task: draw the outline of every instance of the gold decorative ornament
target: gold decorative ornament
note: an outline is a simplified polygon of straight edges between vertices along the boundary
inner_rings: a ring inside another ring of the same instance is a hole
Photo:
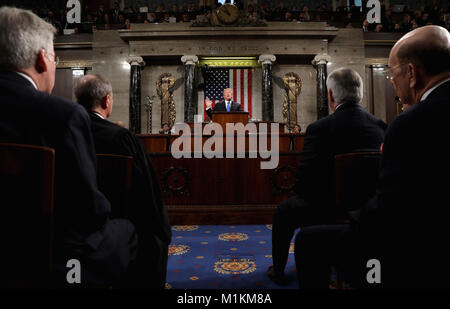
[[[218,9],[217,16],[221,22],[225,23],[226,24],[231,24],[235,22],[236,22],[240,15],[239,9],[234,5],[228,3],[223,5]]]
[[[298,74],[291,72],[284,75],[283,80],[284,87],[285,91],[284,91],[283,114],[284,122],[288,125],[288,129],[292,130],[297,122],[297,98],[301,91],[302,83],[301,79]]]
[[[170,73],[163,73],[158,77],[158,81],[156,82],[156,86],[157,94],[161,101],[161,123],[168,123],[170,128],[174,125],[176,118],[176,114],[175,103],[173,97],[173,95],[175,80]]]

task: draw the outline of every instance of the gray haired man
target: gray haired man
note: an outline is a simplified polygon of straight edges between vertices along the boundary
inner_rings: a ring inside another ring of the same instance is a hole
[[[288,279],[284,274],[284,270],[288,256],[290,243],[296,228],[303,226],[333,222],[334,190],[334,158],[336,154],[352,152],[361,149],[368,149],[379,150],[384,134],[386,124],[366,111],[360,104],[363,94],[363,81],[357,72],[348,68],[340,68],[330,73],[327,80],[329,107],[334,113],[309,125],[306,131],[306,136],[297,172],[296,195],[279,205],[274,214],[272,234],[272,253],[274,265],[268,268],[267,275],[276,283],[282,285],[287,283]]]
[[[91,123],[88,115],[84,108],[77,104],[50,94],[55,84],[56,59],[53,43],[55,28],[29,11],[10,7],[1,7],[0,15],[0,142],[39,145],[55,148],[55,229],[54,260],[57,268],[63,271],[59,283],[64,284],[66,280],[66,263],[72,259],[78,259],[81,265],[81,286],[89,286],[104,287],[119,284],[136,255],[137,239],[134,227],[129,221],[119,219],[115,220],[108,219],[111,209],[110,204],[103,194],[98,190],[96,178],[96,162],[93,139],[90,129]],[[13,242],[17,231],[17,222],[6,219],[2,224],[4,229],[10,229]],[[47,278],[37,278],[37,283],[40,288]],[[2,255],[14,255],[14,252],[3,252]],[[30,230],[23,233],[35,233]],[[29,217],[24,213],[24,219]]]

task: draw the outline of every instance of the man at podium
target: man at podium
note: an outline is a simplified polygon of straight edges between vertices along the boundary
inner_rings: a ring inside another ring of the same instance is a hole
[[[215,104],[214,108],[212,109],[212,102],[207,96],[205,100],[206,112],[209,118],[212,119],[212,110],[216,111],[228,111],[226,112],[235,111],[242,111],[241,105],[237,102],[233,102],[233,90],[230,88],[226,88],[223,92],[223,97],[224,99]]]

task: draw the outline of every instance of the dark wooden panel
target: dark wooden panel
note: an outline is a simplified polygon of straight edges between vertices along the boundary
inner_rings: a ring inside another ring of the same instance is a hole
[[[278,204],[292,196],[295,183],[295,170],[298,165],[305,138],[304,134],[284,134],[280,134],[278,164],[275,169],[261,169],[261,162],[269,159],[262,159],[258,153],[256,158],[250,158],[248,151],[248,133],[245,137],[246,145],[245,158],[238,158],[236,152],[232,153],[232,158],[214,158],[209,159],[200,153],[200,157],[194,157],[193,138],[187,141],[192,145],[190,157],[174,158],[171,152],[166,151],[166,142],[168,138],[172,142],[180,136],[166,135],[139,135],[148,152],[153,164],[162,189],[165,201],[168,207],[171,224],[264,224],[271,223],[274,210]],[[203,144],[211,136],[202,136]],[[218,140],[225,146],[225,138]],[[267,143],[270,148],[270,134]]]

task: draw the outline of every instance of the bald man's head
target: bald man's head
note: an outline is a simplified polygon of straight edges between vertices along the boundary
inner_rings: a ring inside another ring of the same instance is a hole
[[[426,75],[432,77],[448,71],[450,71],[450,34],[444,27],[430,25],[416,29],[408,33],[397,42],[392,49],[390,57],[396,57],[399,63],[412,63],[420,67]]]

